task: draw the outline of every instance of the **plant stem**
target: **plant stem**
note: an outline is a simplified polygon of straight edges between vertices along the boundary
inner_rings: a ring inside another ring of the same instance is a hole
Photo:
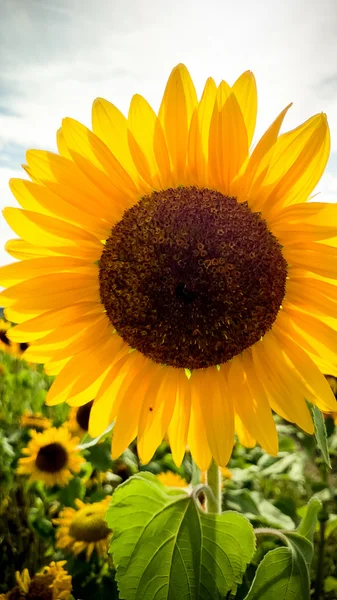
[[[319,521],[320,527],[320,534],[318,550],[318,555],[316,577],[316,582],[315,589],[314,600],[318,600],[321,598],[322,582],[323,582],[324,568],[323,564],[324,560],[325,535],[326,520]]]
[[[217,465],[213,459],[212,462],[207,472],[206,482],[213,494],[213,499],[210,494],[207,498],[207,512],[220,514],[222,507],[222,477],[220,469]]]

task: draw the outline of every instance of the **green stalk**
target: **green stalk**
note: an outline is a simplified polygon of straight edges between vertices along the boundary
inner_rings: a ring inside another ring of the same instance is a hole
[[[207,512],[220,514],[222,510],[222,475],[220,469],[217,465],[213,459],[212,462],[207,472],[206,483],[213,493],[207,496]]]

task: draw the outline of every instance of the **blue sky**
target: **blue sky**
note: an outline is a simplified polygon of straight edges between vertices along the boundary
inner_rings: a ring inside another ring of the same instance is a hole
[[[337,202],[337,0],[285,0],[279,3],[266,0],[74,0],[2,0],[0,31],[0,206],[15,205],[8,188],[9,177],[25,177],[21,167],[27,148],[42,148],[55,150],[55,134],[63,116],[71,116],[90,126],[91,103],[96,96],[105,96],[125,112],[133,93],[142,93],[157,109],[170,69],[179,62],[184,62],[188,67],[199,91],[209,74],[219,82],[222,78],[232,82],[246,69],[252,69],[257,79],[259,94],[259,115],[257,135],[261,134],[279,112],[292,100],[294,105],[287,117],[286,128],[292,128],[313,114],[323,111],[327,112],[332,134],[332,152],[327,171],[318,187],[322,198]],[[5,241],[14,236],[2,218],[0,224],[0,265],[12,260],[2,249]]]

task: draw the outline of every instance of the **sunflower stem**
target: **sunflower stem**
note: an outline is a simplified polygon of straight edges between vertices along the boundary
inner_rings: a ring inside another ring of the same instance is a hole
[[[221,514],[222,504],[222,475],[220,469],[217,465],[213,459],[212,462],[207,472],[206,481],[207,484],[213,493],[213,498],[210,494],[207,498],[207,512]]]

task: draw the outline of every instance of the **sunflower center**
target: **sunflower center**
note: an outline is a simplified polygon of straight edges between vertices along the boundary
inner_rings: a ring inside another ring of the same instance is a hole
[[[73,518],[69,528],[69,535],[78,541],[93,542],[97,542],[104,539],[109,535],[110,531],[105,522],[106,508],[99,507],[95,507],[92,505],[88,505],[78,511],[76,515]]]
[[[55,473],[60,471],[67,463],[68,459],[68,455],[66,449],[60,444],[55,442],[46,445],[40,448],[37,455],[36,460],[36,466],[42,471],[49,473]]]
[[[182,368],[196,369],[224,363],[255,343],[270,329],[275,320],[284,297],[287,269],[280,245],[258,213],[253,213],[246,202],[240,203],[237,199],[206,188],[181,187],[145,195],[137,204],[125,212],[122,218],[112,229],[99,262],[100,297],[110,319],[118,333],[128,344],[156,362]]]
[[[93,404],[93,400],[84,405],[79,407],[76,413],[76,420],[81,429],[85,431],[88,431],[89,423],[90,412]]]
[[[54,577],[49,574],[40,574],[35,576],[32,580],[30,584],[29,589],[27,596],[26,596],[28,600],[53,600],[53,587],[49,587],[53,585]]]

